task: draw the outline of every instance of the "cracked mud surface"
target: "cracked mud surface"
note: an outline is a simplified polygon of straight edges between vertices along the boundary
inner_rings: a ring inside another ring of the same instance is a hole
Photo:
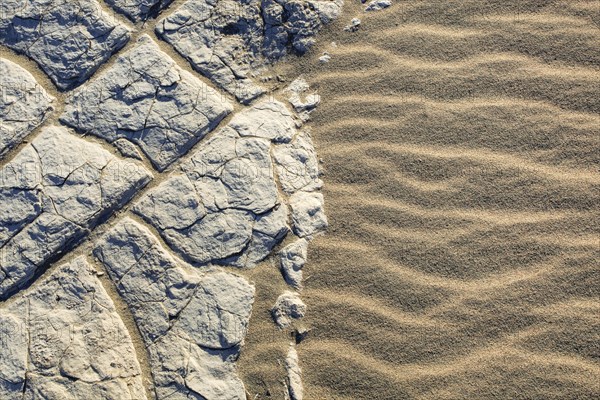
[[[236,374],[234,365],[247,330],[254,296],[254,287],[243,278],[227,272],[217,271],[202,273],[178,264],[161,246],[149,230],[126,218],[100,240],[94,253],[106,268],[117,286],[117,290],[131,309],[148,351],[155,385],[155,393],[158,398],[198,398],[231,399],[244,397],[244,386]]]
[[[96,273],[82,257],[68,264],[64,264],[51,275],[40,280],[32,290],[3,309],[0,315],[0,344],[3,351],[0,360],[0,396],[4,399],[39,399],[96,398],[100,392],[102,398],[139,399],[144,397],[140,368],[131,339],[109,296],[96,277]]]
[[[8,48],[0,58],[0,300],[0,399],[246,399],[247,392],[237,370],[256,297],[256,286],[243,272],[261,267],[261,262],[270,256],[282,268],[278,281],[289,285],[270,311],[281,327],[291,327],[307,310],[299,295],[308,242],[327,228],[317,157],[306,122],[321,99],[300,79],[268,93],[259,76],[287,54],[305,52],[315,41],[314,35],[340,12],[341,1],[173,2],[166,0],[119,1],[9,0],[0,4],[0,44]],[[281,393],[295,400],[303,398],[299,362],[293,343],[285,365],[293,379],[281,383]],[[36,66],[50,79],[41,78]]]
[[[39,268],[62,254],[94,228],[99,221],[125,204],[135,192],[144,186],[153,177],[145,168],[117,158],[104,150],[75,136],[64,127],[48,127],[42,129],[41,133],[0,170],[0,220],[2,228],[0,238],[3,254],[0,270],[0,296],[5,297],[27,283]]]
[[[190,73],[180,69],[169,56],[161,51],[149,36],[144,35],[137,42],[134,48],[119,56],[113,66],[89,83],[74,91],[68,100],[61,121],[81,132],[98,136],[110,142],[120,139],[126,139],[138,145],[156,167],[161,171],[185,153],[219,123],[232,110],[232,106],[213,90]]]
[[[2,120],[0,127],[0,159],[10,150],[16,146],[30,133],[45,120],[52,109],[52,104],[55,100],[38,84],[30,73],[16,64],[8,60],[0,59],[0,86],[2,93],[0,100],[0,113]]]
[[[48,75],[60,89],[70,89],[85,81],[98,67],[109,59],[111,55],[124,46],[129,39],[130,31],[127,27],[121,24],[102,8],[96,0],[4,0],[0,6],[0,43],[33,59]]]
[[[239,100],[246,103],[265,93],[265,89],[252,79],[254,71],[280,59],[289,52],[305,53],[314,42],[314,35],[327,23],[336,18],[341,10],[342,1],[310,0],[306,1],[284,0],[256,0],[242,1],[220,0],[216,1],[204,0],[189,0],[171,15],[159,21],[156,29],[159,36],[169,43],[197,69]]]

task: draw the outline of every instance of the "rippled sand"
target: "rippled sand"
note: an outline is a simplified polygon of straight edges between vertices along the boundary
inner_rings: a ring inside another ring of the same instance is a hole
[[[313,135],[324,167],[325,197],[331,230],[310,246],[303,297],[310,309],[305,322],[312,327],[311,337],[298,347],[304,372],[306,399],[591,399],[600,396],[599,248],[598,211],[600,184],[599,162],[600,92],[600,7],[598,1],[528,1],[508,2],[476,1],[398,1],[388,10],[364,15],[359,2],[348,1],[341,19],[322,36],[312,56],[291,62],[280,70],[289,77],[302,72],[324,100],[312,119]],[[268,313],[258,307],[242,364],[250,395],[259,398],[281,398],[276,383],[282,376],[278,363],[286,344],[268,325]],[[258,305],[266,308],[282,287],[260,290]],[[341,29],[356,15],[363,20],[359,32],[345,32]],[[326,50],[333,58],[325,65],[316,60]],[[275,267],[260,272],[267,280]]]

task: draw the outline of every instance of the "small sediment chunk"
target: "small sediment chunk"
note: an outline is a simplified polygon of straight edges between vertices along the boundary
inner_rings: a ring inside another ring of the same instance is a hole
[[[307,308],[297,293],[290,291],[286,291],[280,295],[271,311],[274,320],[281,329],[289,327],[294,321],[304,317]]]
[[[68,250],[94,228],[98,222],[125,205],[135,193],[149,182],[152,176],[146,169],[131,162],[119,159],[97,145],[84,140],[70,133],[64,127],[47,127],[30,144],[26,146],[7,164],[0,171],[0,244],[3,256],[0,260],[0,298],[4,298],[17,289],[27,283],[37,270]]]
[[[235,365],[247,331],[254,297],[254,286],[247,282],[245,278],[226,272],[213,271],[202,274],[176,262],[162,247],[149,230],[130,219],[125,219],[98,241],[94,254],[106,267],[120,294],[128,305],[139,328],[146,346],[149,350],[152,373],[155,381],[155,390],[159,398],[245,399],[244,385],[237,375]]]
[[[49,76],[58,88],[65,90],[73,88],[86,80],[105,62],[129,41],[130,30],[105,11],[96,0],[48,0],[44,1],[34,0],[3,0],[0,4],[0,43],[34,60]]]
[[[308,83],[301,77],[293,81],[284,91],[284,93],[290,93],[289,101],[290,103],[303,121],[307,121],[309,118],[309,114],[320,104],[320,96],[316,93],[307,94],[309,87]]]
[[[361,24],[361,20],[358,18],[354,18],[350,21],[352,22],[344,28],[345,31],[354,32],[356,32],[359,28]]]
[[[52,103],[56,100],[41,87],[30,73],[18,65],[8,60],[0,58],[0,159],[10,150],[18,145],[28,135],[45,120],[53,109]]]
[[[295,347],[292,343],[289,348],[287,356],[285,360],[285,365],[287,373],[287,386],[289,394],[290,400],[303,400],[303,395],[302,372],[299,363],[299,358]]]
[[[287,283],[299,291],[302,287],[302,279],[303,275],[302,270],[307,260],[308,241],[302,237],[295,242],[283,248],[279,253],[280,263],[280,267],[286,283]]]
[[[322,63],[328,63],[331,59],[330,53],[324,52],[322,56],[319,57],[319,61]]]
[[[318,175],[320,175],[319,166],[315,149],[309,133],[306,130],[299,133],[292,142],[276,146],[273,150],[273,156],[278,177],[283,191],[287,194],[292,194],[300,190],[309,192],[317,190],[322,187],[322,182]]]
[[[311,329],[303,326],[299,327],[297,327],[294,331],[294,332],[293,336],[296,344],[299,344],[307,338],[311,331]]]
[[[147,398],[143,386],[140,368],[131,338],[112,301],[89,265],[82,257],[61,266],[35,284],[29,292],[0,310],[0,399],[63,399],[86,400],[100,397],[107,399],[142,400]]]
[[[323,207],[324,200],[321,193],[299,191],[290,196],[290,204],[292,211],[293,232],[300,237],[306,237],[323,232],[328,228],[328,222]]]
[[[113,65],[96,79],[75,91],[68,101],[60,121],[83,133],[89,133],[111,142],[124,138],[138,145],[160,172],[184,154],[218,124],[233,109],[231,104],[195,76],[179,68],[169,56],[160,50],[157,44],[147,35],[143,35],[132,49],[119,57]]]
[[[366,6],[365,11],[377,11],[390,7],[392,3],[391,0],[373,0]]]

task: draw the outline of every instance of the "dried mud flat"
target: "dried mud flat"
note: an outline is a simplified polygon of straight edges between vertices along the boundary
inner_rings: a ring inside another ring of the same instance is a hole
[[[0,399],[244,399],[252,396],[238,373],[237,364],[249,327],[257,290],[251,270],[271,267],[264,259],[279,260],[274,279],[284,287],[268,307],[279,336],[288,343],[277,390],[280,397],[302,400],[301,371],[294,341],[289,336],[307,311],[300,294],[308,243],[327,229],[319,167],[307,120],[321,100],[299,75],[290,79],[270,76],[272,65],[290,53],[305,54],[320,29],[339,15],[341,4],[335,1],[165,1],[11,0],[0,5],[0,63],[2,95],[0,102],[0,252]]]
[[[600,396],[598,274],[600,240],[597,225],[600,178],[598,163],[600,68],[597,49],[600,12],[597,2],[378,1],[366,2],[310,1],[64,1],[5,0],[0,7],[0,118],[0,399],[61,399],[592,399]]]

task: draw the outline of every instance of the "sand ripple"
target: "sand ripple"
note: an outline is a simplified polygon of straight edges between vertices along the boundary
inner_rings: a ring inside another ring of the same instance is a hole
[[[324,98],[313,122],[313,134],[325,171],[325,196],[331,231],[311,245],[304,297],[310,309],[308,319],[314,335],[299,347],[308,399],[591,399],[600,397],[600,322],[598,261],[600,254],[598,207],[600,203],[599,143],[600,109],[600,62],[597,2],[396,1],[388,11],[361,15],[359,2],[347,2],[343,18],[320,42],[333,58],[328,64],[317,64],[318,53],[289,67],[294,73],[303,72]],[[358,14],[364,22],[357,33],[341,32],[341,27]],[[338,43],[337,49],[326,46],[333,39]]]
[[[320,48],[310,55],[290,62],[278,72],[290,77],[303,73],[324,100],[312,119],[313,134],[325,172],[325,198],[331,229],[310,247],[303,296],[310,309],[306,322],[314,329],[309,339],[300,345],[307,399],[327,400],[472,399],[595,399],[600,397],[600,275],[598,269],[600,246],[598,223],[600,198],[599,146],[600,102],[599,8],[596,1],[397,1],[386,11],[364,14],[360,2],[346,2],[342,19],[319,39]],[[277,346],[255,340],[255,360],[268,359]],[[343,32],[342,27],[355,15],[363,21],[358,33]],[[257,362],[253,377],[275,380],[276,371],[260,372]],[[332,54],[327,65],[316,61],[323,50]]]

